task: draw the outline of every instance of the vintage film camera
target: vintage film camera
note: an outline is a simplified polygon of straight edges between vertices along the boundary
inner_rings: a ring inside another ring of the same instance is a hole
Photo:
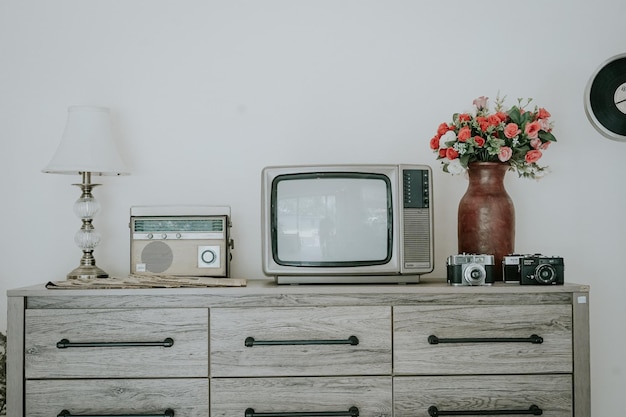
[[[230,207],[226,206],[133,206],[130,210],[130,274],[144,275],[181,276],[203,276],[221,278],[230,276],[231,250],[234,246],[230,234],[231,223],[230,218]]]
[[[447,278],[448,284],[455,286],[467,286],[492,285],[494,281],[494,277],[495,259],[494,255],[476,254],[461,254],[450,256],[447,261]]]
[[[564,263],[562,257],[549,257],[538,254],[527,254],[523,255],[513,254],[504,257],[502,262],[503,274],[503,279],[505,283],[514,283],[524,285],[562,285],[564,282]]]

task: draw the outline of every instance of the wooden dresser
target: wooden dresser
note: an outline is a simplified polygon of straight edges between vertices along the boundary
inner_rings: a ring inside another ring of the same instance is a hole
[[[451,287],[442,282],[410,285],[275,286],[271,281],[252,281],[244,288],[97,290],[47,290],[43,285],[8,291],[7,408],[9,417],[99,416],[254,417],[425,417],[452,415],[529,415],[590,417],[589,346],[589,289],[586,285],[530,286],[499,284],[492,287]]]

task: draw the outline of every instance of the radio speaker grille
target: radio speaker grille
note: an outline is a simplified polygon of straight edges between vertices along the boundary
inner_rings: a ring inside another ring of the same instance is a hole
[[[411,262],[430,263],[431,243],[431,236],[430,217],[428,209],[405,209],[403,218],[404,224],[404,258],[405,262]]]
[[[169,245],[163,242],[158,241],[154,241],[145,246],[145,247],[141,253],[141,261],[146,265],[146,271],[154,273],[161,273],[167,270],[172,265],[173,259],[173,252]]]

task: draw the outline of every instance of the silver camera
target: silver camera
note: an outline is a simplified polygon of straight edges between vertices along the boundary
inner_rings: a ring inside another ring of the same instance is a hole
[[[447,278],[448,284],[455,286],[469,286],[492,285],[494,281],[495,267],[495,259],[494,255],[478,254],[461,254],[450,256],[447,261]]]

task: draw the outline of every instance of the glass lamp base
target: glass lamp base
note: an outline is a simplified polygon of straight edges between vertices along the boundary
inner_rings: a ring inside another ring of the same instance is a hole
[[[110,275],[100,268],[95,265],[81,265],[75,269],[67,274],[67,279],[79,279],[84,280],[91,279],[108,278]]]

